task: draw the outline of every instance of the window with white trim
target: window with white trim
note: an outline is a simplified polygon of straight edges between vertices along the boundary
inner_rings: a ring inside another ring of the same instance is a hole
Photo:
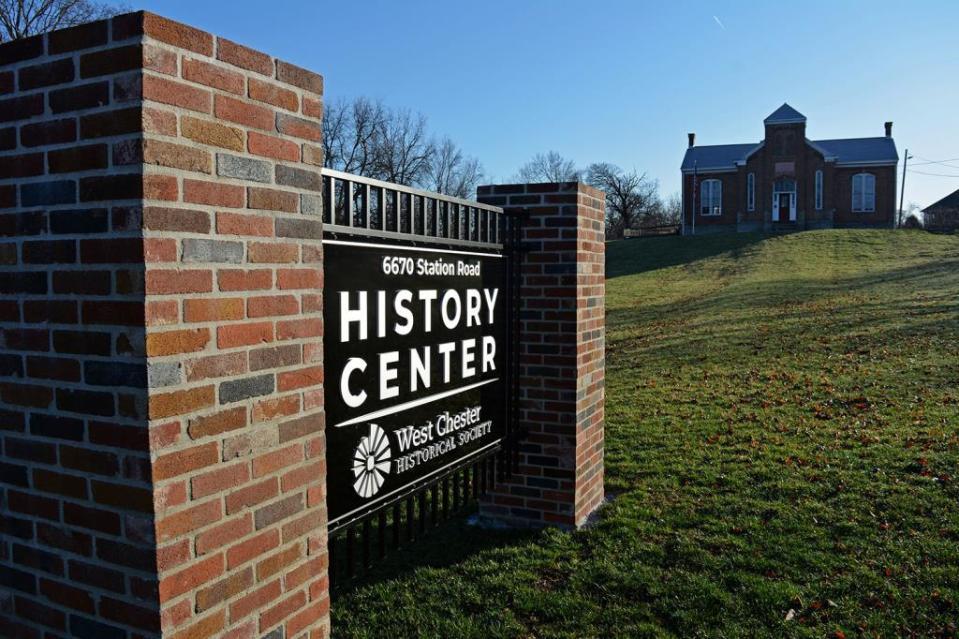
[[[875,175],[868,173],[862,173],[852,176],[852,212],[875,212]]]
[[[722,214],[722,182],[717,179],[707,179],[702,182],[701,187],[701,216],[718,216]]]
[[[815,174],[815,210],[823,210],[823,170],[817,170]]]
[[[755,174],[751,172],[747,176],[747,211],[755,211]]]

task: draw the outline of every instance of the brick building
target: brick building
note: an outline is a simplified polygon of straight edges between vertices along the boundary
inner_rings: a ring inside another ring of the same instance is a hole
[[[955,232],[959,227],[959,190],[957,190],[926,208],[922,211],[924,215],[924,225],[928,230],[940,232]]]
[[[683,182],[683,233],[688,235],[718,232],[856,227],[891,228],[895,224],[897,151],[892,135],[892,122],[885,123],[885,135],[881,137],[837,139],[812,141],[806,135],[806,117],[786,103],[764,120],[765,136],[759,143],[695,146],[695,134],[689,133],[689,145],[681,167]]]

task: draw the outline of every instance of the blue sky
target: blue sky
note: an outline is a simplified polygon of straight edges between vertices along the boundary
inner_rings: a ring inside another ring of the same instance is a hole
[[[763,118],[786,100],[807,116],[810,139],[882,136],[884,120],[893,120],[897,146],[915,155],[916,171],[956,177],[908,174],[905,199],[925,206],[959,187],[959,43],[954,26],[959,22],[959,2],[678,2],[485,0],[481,2],[429,1],[151,0],[135,5],[205,29],[324,74],[327,99],[365,95],[427,114],[432,132],[449,135],[469,153],[481,159],[492,181],[505,181],[534,153],[553,149],[583,164],[602,160],[642,171],[659,180],[664,194],[679,191],[679,165],[686,146],[686,131],[695,131],[700,145],[759,141]],[[918,163],[929,161],[952,160],[951,165]]]

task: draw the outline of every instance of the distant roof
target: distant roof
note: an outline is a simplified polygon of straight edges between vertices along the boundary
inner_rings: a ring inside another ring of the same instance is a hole
[[[863,138],[820,140],[812,142],[835,157],[838,164],[849,164],[898,162],[899,158],[893,138],[889,137],[873,137],[871,138]]]
[[[957,190],[950,194],[923,210],[923,212],[929,212],[935,209],[943,208],[954,209],[959,209],[959,190]]]
[[[758,147],[761,143],[749,143],[747,144],[740,144],[705,146],[696,146],[688,148],[682,164],[682,170],[693,170],[694,167],[701,171],[713,169],[734,169],[737,162],[744,160],[750,152]]]
[[[807,141],[829,159],[836,161],[838,165],[863,165],[897,163],[899,159],[894,140],[889,137],[876,137],[828,140]],[[706,146],[696,146],[688,148],[684,157],[681,169],[687,171],[734,170],[737,164],[745,161],[753,150],[757,149],[762,143],[739,144]]]
[[[777,123],[783,124],[790,123],[806,122],[806,117],[788,104],[784,103],[764,120],[764,124]]]

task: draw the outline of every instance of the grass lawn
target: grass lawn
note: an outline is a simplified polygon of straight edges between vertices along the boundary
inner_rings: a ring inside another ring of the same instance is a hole
[[[959,599],[959,238],[901,231],[821,231],[770,238],[758,235],[632,240],[607,245],[607,493],[612,496],[594,527],[578,532],[493,533],[453,523],[394,559],[378,578],[334,602],[334,635],[346,637],[692,637],[956,637]]]

